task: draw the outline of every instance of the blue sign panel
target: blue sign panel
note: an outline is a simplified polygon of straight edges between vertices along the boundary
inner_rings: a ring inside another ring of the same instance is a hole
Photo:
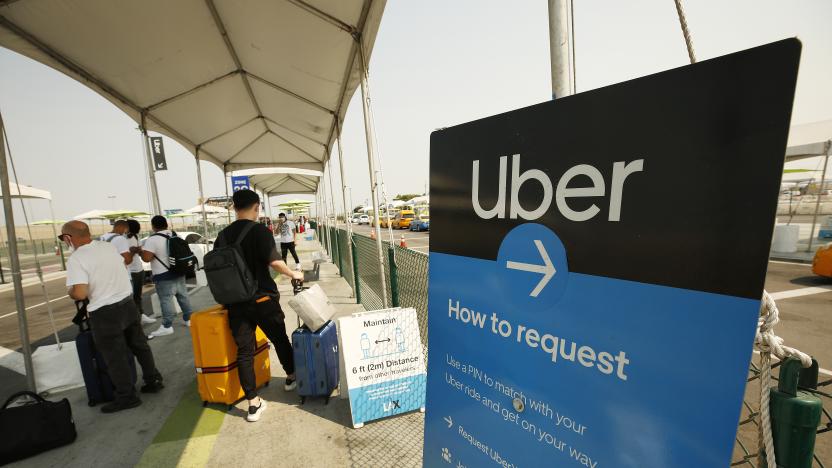
[[[249,177],[247,176],[231,176],[232,186],[232,191],[235,192],[239,190],[247,189],[251,189]]]
[[[783,163],[800,51],[798,40],[787,40],[682,68],[434,132],[431,138],[431,182],[432,222],[429,282],[429,346],[424,461],[426,467],[537,466],[613,467],[728,466],[732,452],[759,309]]]

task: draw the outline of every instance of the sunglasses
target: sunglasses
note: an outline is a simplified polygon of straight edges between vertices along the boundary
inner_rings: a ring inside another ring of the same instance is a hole
[[[57,238],[61,241],[66,241],[66,238],[70,238],[73,237],[69,234],[62,234],[57,236]]]

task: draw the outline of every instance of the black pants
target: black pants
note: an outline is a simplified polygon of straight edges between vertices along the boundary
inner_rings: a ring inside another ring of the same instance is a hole
[[[287,334],[284,321],[285,317],[277,299],[267,296],[249,303],[237,304],[229,306],[229,325],[238,348],[238,374],[246,398],[250,400],[257,396],[255,371],[253,366],[256,347],[255,329],[258,325],[274,346],[280,362],[287,375],[293,375],[295,370],[292,346]]]
[[[98,350],[102,355],[107,366],[110,378],[115,387],[115,397],[116,401],[130,400],[136,396],[136,390],[132,378],[132,370],[129,366],[127,358],[128,350],[132,351],[141,366],[143,378],[148,383],[162,378],[155,365],[154,357],[143,330],[139,321],[139,315],[131,296],[117,303],[102,307],[90,313],[90,323],[94,341]]]
[[[144,312],[142,300],[142,294],[144,283],[145,276],[145,272],[142,270],[141,272],[131,273],[133,292],[132,298],[140,314]]]
[[[281,245],[281,254],[284,261],[288,264],[287,252],[290,252],[292,255],[296,264],[300,264],[299,258],[296,252],[295,243],[293,242],[289,242],[287,243],[281,242],[280,247]]]

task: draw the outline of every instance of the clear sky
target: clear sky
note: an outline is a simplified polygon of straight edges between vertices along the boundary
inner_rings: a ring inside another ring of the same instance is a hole
[[[544,101],[551,96],[546,0],[503,1],[467,0],[389,0],[372,57],[370,86],[386,193],[423,193],[428,178],[429,134],[436,128],[448,126]],[[0,49],[0,105],[22,183],[52,191],[57,218],[67,218],[87,210],[119,208],[148,209],[148,201],[140,139],[135,123],[104,99],[68,77],[5,49]],[[790,2],[766,0],[744,1],[688,0],[685,5],[698,59],[703,60],[788,37],[800,37],[804,46],[792,123],[804,123],[832,119],[832,2],[821,0]],[[641,0],[625,2],[595,2],[575,0],[575,42],[578,92],[588,90],[688,64],[673,0]],[[173,141],[165,139],[169,171],[157,174],[163,208],[190,208],[198,202],[194,156]],[[344,148],[347,184],[351,186],[354,205],[369,199],[369,181],[360,100],[355,98],[350,106],[344,129]],[[221,169],[207,163],[202,167],[207,196],[225,194]],[[49,218],[45,202],[31,202],[34,220]]]

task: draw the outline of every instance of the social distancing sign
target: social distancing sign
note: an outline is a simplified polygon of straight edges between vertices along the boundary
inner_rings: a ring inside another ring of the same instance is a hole
[[[415,309],[409,308],[396,308],[357,314],[352,316],[340,318],[338,322],[344,370],[346,377],[353,427],[361,427],[365,422],[425,408],[426,369],[420,333]]]
[[[727,466],[730,461],[763,289],[800,54],[800,42],[792,39],[433,132],[431,139],[431,231],[429,289],[429,360],[424,465],[429,467],[532,466],[618,467]]]

